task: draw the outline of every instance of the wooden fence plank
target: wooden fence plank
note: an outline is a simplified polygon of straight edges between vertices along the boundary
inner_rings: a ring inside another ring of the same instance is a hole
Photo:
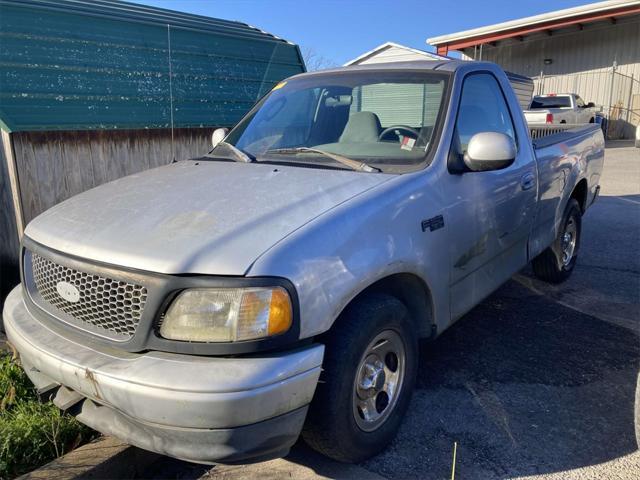
[[[92,188],[95,184],[90,150],[87,137],[83,134],[86,132],[56,132],[60,146],[64,168],[66,175],[67,195],[72,196]]]
[[[38,179],[37,172],[35,154],[34,150],[27,133],[21,132],[12,134],[17,169],[20,186],[20,200],[23,212],[24,220],[24,226],[39,213],[43,211],[39,194],[40,183]]]
[[[56,132],[22,132],[13,134],[16,154],[16,167],[21,189],[21,203],[26,223],[48,208],[72,196],[101,184],[141,171],[171,163],[171,130],[151,130],[116,130]],[[180,160],[201,156],[209,151],[211,129],[176,129],[174,134],[176,158]]]

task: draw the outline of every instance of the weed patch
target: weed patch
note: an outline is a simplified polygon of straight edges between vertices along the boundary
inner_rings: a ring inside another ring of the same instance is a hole
[[[8,479],[32,470],[71,450],[95,437],[95,432],[80,423],[72,416],[61,414],[60,410],[51,403],[40,403],[34,388],[18,363],[7,354],[0,353],[0,479]]]

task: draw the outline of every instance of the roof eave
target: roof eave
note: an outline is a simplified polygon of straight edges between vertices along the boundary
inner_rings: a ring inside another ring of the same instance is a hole
[[[389,41],[378,46],[371,50],[366,52],[342,65],[345,66],[350,66],[354,65],[363,60],[370,57],[387,48],[394,47],[399,48],[410,51],[414,53],[419,54],[434,60],[445,59],[447,58],[442,56],[436,53],[428,52],[417,49],[399,44],[395,42]]]
[[[566,25],[588,22],[591,18],[599,19],[619,15],[628,15],[640,12],[640,0],[613,0],[574,8],[561,10],[478,28],[430,38],[425,42],[436,47],[448,45],[452,46],[464,43],[470,43],[495,37],[511,38],[520,35],[548,29],[559,28]]]

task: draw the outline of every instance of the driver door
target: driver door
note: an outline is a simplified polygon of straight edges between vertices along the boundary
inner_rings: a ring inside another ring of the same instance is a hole
[[[445,218],[449,226],[450,300],[452,320],[457,319],[493,291],[527,263],[527,244],[536,208],[536,166],[531,149],[523,142],[529,142],[527,137],[518,136],[503,92],[497,79],[490,73],[469,74],[464,80],[462,93],[450,155],[449,172],[445,179],[445,193],[451,200]],[[477,172],[460,170],[459,164],[473,134],[490,131],[506,134],[513,139],[517,148],[517,156],[510,166],[498,170]]]

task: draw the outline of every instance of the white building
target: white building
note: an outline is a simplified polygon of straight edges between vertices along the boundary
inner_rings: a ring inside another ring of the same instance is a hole
[[[344,64],[344,66],[358,65],[380,63],[401,62],[421,60],[439,60],[446,59],[446,57],[422,50],[416,49],[398,44],[393,42],[387,42],[355,58]]]
[[[609,136],[613,138],[632,138],[635,127],[640,121],[640,0],[615,0],[591,4],[427,39],[427,43],[437,48],[439,54],[448,55],[453,51],[460,51],[462,58],[492,61],[498,63],[506,70],[533,78],[537,93],[572,92],[578,93],[585,101],[596,103],[611,120]]]
[[[371,50],[344,64],[344,66],[366,65],[384,63],[406,62],[417,61],[438,61],[449,60],[448,57],[398,44],[393,42],[387,42]],[[507,73],[522,107],[527,108],[530,102],[532,95],[532,86],[529,78],[522,78],[509,72]],[[438,99],[440,95],[435,95],[431,97],[427,96],[426,98]]]

